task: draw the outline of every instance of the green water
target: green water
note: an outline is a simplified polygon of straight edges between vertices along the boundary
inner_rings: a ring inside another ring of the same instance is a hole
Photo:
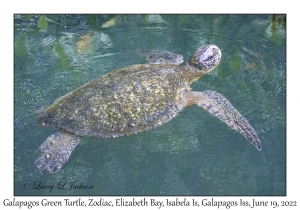
[[[285,17],[281,16],[278,23],[272,23],[271,15],[75,15],[15,15],[14,24],[14,195],[286,195],[286,38]],[[138,63],[146,63],[142,57],[131,52],[138,50],[166,50],[182,54],[186,61],[199,46],[210,43],[217,45],[222,51],[222,61],[217,69],[194,83],[191,88],[197,91],[214,90],[224,95],[242,115],[246,117],[256,131],[262,143],[263,150],[259,152],[241,135],[224,124],[204,110],[196,106],[189,107],[168,123],[161,126],[156,129],[129,136],[110,139],[101,139],[84,137],[72,154],[69,160],[58,173],[50,175],[41,175],[33,164],[37,156],[35,151],[44,140],[59,129],[38,125],[35,121],[36,112],[50,104],[57,98],[87,82],[112,70]],[[71,182],[88,188],[67,190]],[[40,187],[55,186],[52,190]]]

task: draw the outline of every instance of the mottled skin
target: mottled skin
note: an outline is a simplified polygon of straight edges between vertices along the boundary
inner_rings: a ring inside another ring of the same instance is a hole
[[[134,65],[111,72],[99,78],[95,79],[73,91],[58,99],[44,111],[38,115],[37,121],[43,125],[52,125],[62,130],[48,137],[44,143],[39,147],[39,156],[35,162],[35,164],[40,170],[42,174],[54,173],[59,170],[68,159],[72,151],[80,141],[79,136],[93,136],[103,138],[115,137],[137,133],[145,130],[154,128],[172,119],[184,108],[189,105],[196,104],[205,109],[212,114],[243,135],[259,150],[261,150],[261,144],[253,128],[248,122],[229,102],[225,97],[220,94],[213,91],[194,92],[189,90],[191,83],[198,79],[203,75],[213,70],[219,64],[221,57],[221,51],[215,45],[206,45],[198,49],[193,56],[185,65],[181,66],[170,64],[142,64]]]

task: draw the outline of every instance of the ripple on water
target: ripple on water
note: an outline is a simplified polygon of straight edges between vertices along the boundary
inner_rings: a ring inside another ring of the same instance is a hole
[[[45,97],[46,94],[45,89],[35,83],[34,79],[29,78],[25,79],[26,78],[22,79],[15,79],[20,82],[18,82],[18,86],[15,87],[15,101],[16,105],[25,107],[27,108],[26,110],[32,112],[40,107],[45,106],[43,105],[47,104]]]

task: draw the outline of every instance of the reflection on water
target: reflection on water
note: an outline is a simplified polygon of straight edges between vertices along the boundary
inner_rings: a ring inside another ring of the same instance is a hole
[[[269,15],[46,15],[44,19],[39,15],[15,15],[14,76],[14,98],[15,102],[14,117],[14,167],[15,195],[286,195],[286,57],[285,18],[281,16],[276,26]],[[63,168],[57,174],[42,176],[33,165],[36,156],[35,151],[42,142],[58,129],[38,125],[35,121],[35,113],[52,103],[57,98],[87,82],[112,70],[138,63],[145,63],[145,59],[134,52],[136,50],[166,50],[183,55],[185,61],[191,56],[197,47],[210,43],[216,44],[222,51],[223,56],[219,68],[192,84],[192,89],[197,91],[214,90],[224,95],[242,115],[244,115],[255,129],[262,142],[263,150],[259,152],[240,135],[199,107],[193,106],[182,111],[176,118],[154,130],[143,132],[135,135],[111,139],[101,139],[84,137]],[[50,192],[46,190],[26,189],[22,187],[25,181],[33,182],[39,181],[46,185],[57,185],[58,181],[81,183],[94,187],[89,190],[72,190],[68,191],[55,188]]]

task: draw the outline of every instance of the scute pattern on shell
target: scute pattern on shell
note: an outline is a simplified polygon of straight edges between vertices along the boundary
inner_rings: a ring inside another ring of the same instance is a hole
[[[182,94],[185,89],[189,89],[188,79],[180,67],[175,65],[153,65],[146,64],[142,65],[135,65],[115,71],[109,73],[99,78],[95,79],[62,97],[58,99],[43,112],[39,115],[37,119],[40,123],[53,125],[66,131],[81,136],[114,137],[128,135],[159,126],[173,118],[179,111],[183,109]]]

